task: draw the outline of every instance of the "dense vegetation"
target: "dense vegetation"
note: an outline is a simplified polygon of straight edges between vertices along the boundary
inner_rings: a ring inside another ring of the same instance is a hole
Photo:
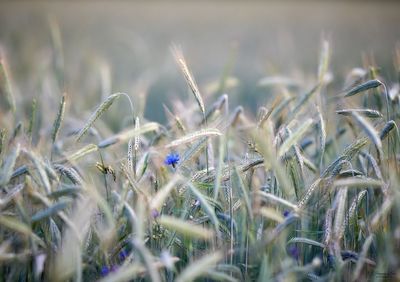
[[[164,108],[169,121],[164,124],[149,121],[136,110],[131,100],[136,94],[114,93],[107,97],[89,114],[77,111],[80,105],[97,104],[75,95],[59,94],[59,107],[52,107],[46,99],[29,101],[29,108],[25,97],[16,97],[5,58],[1,57],[0,74],[1,116],[0,123],[0,276],[2,281],[91,281],[99,279],[103,281],[191,281],[197,279],[212,281],[288,281],[305,280],[332,281],[399,278],[400,257],[399,130],[399,83],[386,80],[372,60],[366,60],[364,68],[356,68],[346,75],[346,84],[338,89],[332,82],[336,76],[329,71],[330,46],[325,40],[321,49],[319,68],[312,80],[304,82],[274,75],[260,80],[259,87],[272,88],[273,98],[255,114],[229,104],[229,94],[224,94],[230,79],[228,74],[221,77],[219,86],[213,94],[203,97],[179,48],[174,47],[172,52],[192,95],[188,100],[173,101],[172,109]],[[59,44],[54,44],[53,81],[63,89],[64,82]],[[131,109],[124,114],[119,111],[124,103]],[[400,71],[400,54],[394,61]],[[117,112],[125,118],[116,123]]]

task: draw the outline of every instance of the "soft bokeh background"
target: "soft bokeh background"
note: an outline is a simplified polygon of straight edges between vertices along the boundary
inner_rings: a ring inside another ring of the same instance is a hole
[[[170,105],[170,100],[177,97],[190,98],[183,78],[171,55],[170,48],[172,43],[180,45],[209,105],[219,93],[210,90],[213,82],[217,83],[225,70],[240,83],[227,90],[234,104],[244,104],[249,112],[269,100],[269,90],[256,85],[261,78],[271,75],[282,75],[293,78],[298,77],[303,81],[312,81],[316,76],[321,38],[327,38],[332,43],[332,69],[337,84],[342,85],[346,72],[362,64],[362,54],[373,55],[378,66],[384,66],[384,76],[394,79],[393,57],[396,44],[400,37],[400,2],[364,1],[285,1],[281,2],[245,1],[192,1],[119,1],[78,1],[66,2],[10,1],[0,3],[0,45],[9,62],[15,87],[20,97],[33,97],[45,94],[57,104],[62,91],[67,91],[78,105],[81,97],[91,102],[80,106],[89,111],[109,92],[125,91],[132,96],[136,109],[140,110],[143,94],[147,91],[147,102],[144,115],[149,119],[164,121],[163,103]],[[54,49],[61,50],[61,63],[65,84],[57,88],[50,76],[60,55]],[[54,46],[54,36],[57,37],[58,28],[61,46]],[[53,41],[50,33],[53,27]],[[79,111],[80,104],[74,108]]]

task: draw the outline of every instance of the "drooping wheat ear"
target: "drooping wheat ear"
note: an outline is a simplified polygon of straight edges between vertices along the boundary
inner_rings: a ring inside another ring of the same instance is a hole
[[[62,97],[59,107],[57,115],[53,125],[52,139],[53,143],[54,143],[56,139],[62,122],[64,115],[65,111],[66,99],[66,95],[65,93]]]
[[[382,86],[384,88],[384,92],[386,103],[387,113],[387,117],[388,121],[391,118],[390,115],[389,96],[386,85],[379,80],[377,79],[373,79],[356,86],[348,91],[347,92],[344,96],[345,97],[349,97],[357,94],[364,91]]]
[[[58,164],[55,164],[54,167],[55,169],[61,173],[61,174],[66,176],[72,183],[80,185],[83,183],[83,180],[79,174],[73,167],[69,167]]]
[[[204,117],[205,115],[205,108],[204,103],[197,85],[188,67],[184,57],[181,49],[175,45],[171,46],[171,50],[174,56],[176,61],[180,68],[186,80],[186,81],[194,96]]]
[[[372,80],[370,80],[366,82],[356,86],[345,93],[344,97],[348,97],[353,96],[361,92],[371,89],[376,88],[382,85],[382,82],[376,79]]]
[[[381,118],[384,116],[379,111],[370,109],[343,109],[341,110],[337,110],[336,113],[342,115],[347,116],[351,116],[353,112],[359,114],[360,116],[364,116],[370,118]]]
[[[112,105],[114,101],[122,95],[122,93],[117,93],[110,95],[106,100],[101,103],[89,118],[84,127],[80,130],[76,139],[77,143],[84,136],[89,129],[100,116]]]
[[[387,122],[384,127],[381,131],[380,134],[380,138],[381,140],[385,139],[390,132],[394,128],[398,129],[397,128],[397,127],[396,123],[392,120],[391,120]]]

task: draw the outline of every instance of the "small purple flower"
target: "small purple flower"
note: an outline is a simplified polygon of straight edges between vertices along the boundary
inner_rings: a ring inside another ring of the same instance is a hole
[[[300,253],[299,250],[295,245],[291,245],[290,247],[289,245],[288,252],[289,254],[293,259],[298,260],[299,258]]]
[[[110,271],[108,267],[107,266],[103,266],[101,269],[101,276],[103,276],[103,277],[109,274]]]
[[[180,158],[179,154],[175,153],[171,153],[167,155],[164,162],[167,165],[172,165],[173,168],[175,168],[175,167],[178,163],[180,159]]]
[[[119,258],[122,262],[123,261],[127,258],[129,254],[126,250],[122,250],[119,254]]]
[[[151,211],[151,216],[155,219],[160,216],[160,213],[157,211],[159,210],[153,209]]]
[[[114,265],[110,267],[104,266],[101,268],[101,276],[105,277],[106,276],[111,272],[115,272],[118,268],[118,266],[116,265]]]
[[[283,212],[283,216],[286,217],[288,217],[290,215],[290,211],[288,210],[284,210]]]

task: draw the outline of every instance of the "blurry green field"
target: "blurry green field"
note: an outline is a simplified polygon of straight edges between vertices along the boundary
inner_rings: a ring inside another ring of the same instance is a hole
[[[308,83],[318,66],[318,53],[322,35],[331,40],[332,50],[332,67],[338,87],[342,87],[345,74],[353,68],[363,66],[363,56],[373,54],[377,63],[388,79],[395,79],[393,64],[394,49],[399,39],[400,4],[394,1],[257,1],[242,3],[238,1],[154,1],[140,2],[118,1],[112,4],[107,1],[52,1],[0,1],[0,44],[9,54],[10,65],[20,93],[31,98],[36,97],[42,93],[43,81],[47,69],[51,44],[49,20],[55,20],[60,27],[63,50],[66,87],[70,95],[84,96],[89,100],[99,102],[98,96],[100,80],[110,75],[109,90],[113,92],[123,91],[130,93],[136,108],[137,92],[145,89],[148,93],[146,116],[160,122],[165,120],[162,103],[170,104],[168,97],[188,98],[187,92],[168,50],[173,42],[181,45],[187,56],[197,80],[205,93],[205,86],[219,80],[227,64],[231,64],[230,74],[241,82],[229,92],[231,100],[246,106],[246,110],[253,112],[272,97],[269,89],[258,87],[257,83],[263,76],[283,75],[299,80],[304,84]],[[57,103],[57,95],[51,95],[52,102]],[[55,93],[50,84],[49,91]]]
[[[78,2],[62,6],[58,3],[0,3],[0,165],[0,281],[395,281],[400,279],[400,172],[399,168],[400,58],[397,3],[385,3],[378,7],[376,3],[322,4],[307,2],[292,8],[288,3],[216,5],[173,2],[166,4],[121,3],[117,6],[100,2]],[[240,8],[244,14],[236,17],[233,12]]]

